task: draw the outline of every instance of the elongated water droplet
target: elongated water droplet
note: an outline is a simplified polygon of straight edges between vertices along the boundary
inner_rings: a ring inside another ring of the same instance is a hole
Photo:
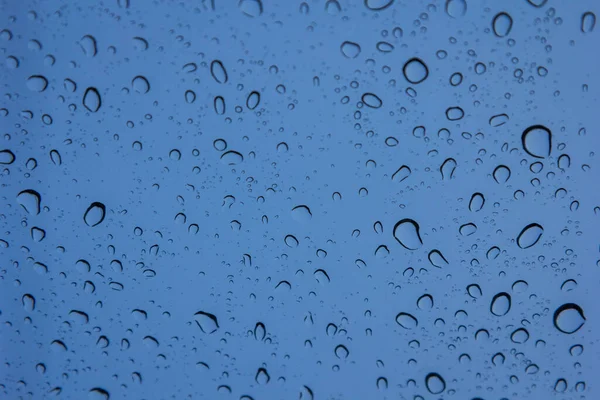
[[[292,235],[287,235],[286,237],[285,235],[284,241],[287,246],[293,248],[297,247],[299,245],[299,241]]]
[[[586,320],[582,309],[579,305],[572,303],[567,303],[557,308],[553,317],[554,326],[561,332],[567,334],[572,334],[578,331],[584,324]]]
[[[549,129],[542,125],[534,125],[527,128],[522,135],[522,145],[524,150],[530,155],[537,158],[545,158],[550,156],[552,145],[552,135]]]
[[[529,248],[535,245],[540,239],[544,231],[543,227],[536,223],[531,223],[521,230],[517,238],[517,244],[520,248],[525,249]]]
[[[99,202],[92,202],[84,214],[83,220],[88,226],[93,227],[99,225],[103,221],[105,217],[106,209],[104,204]]]
[[[402,328],[407,329],[413,329],[417,327],[418,325],[418,320],[412,315],[404,312],[400,312],[396,317],[396,321]]]
[[[596,17],[594,13],[589,11],[583,14],[581,20],[581,31],[584,33],[590,33],[594,30],[596,22]]]
[[[89,391],[89,392],[88,396],[89,400],[109,400],[110,396],[109,392],[101,388],[94,388]]]
[[[441,268],[449,264],[447,260],[439,250],[435,249],[428,254],[428,258],[431,264],[436,267]]]
[[[186,103],[190,104],[194,103],[196,99],[196,95],[194,91],[190,90],[187,90],[184,95],[184,96]]]
[[[364,104],[371,108],[379,108],[381,107],[383,103],[381,99],[376,95],[372,93],[366,93],[364,94],[363,94],[361,99]]]
[[[84,54],[88,57],[94,57],[97,53],[97,44],[96,40],[93,36],[89,35],[84,35],[81,39],[79,43],[82,50]]]
[[[461,225],[459,228],[459,233],[463,236],[469,236],[474,234],[477,230],[477,226],[473,223],[466,223],[468,224]]]
[[[228,81],[228,77],[227,72],[223,64],[220,60],[213,60],[210,67],[211,74],[214,79],[217,83],[222,84],[226,83]]]
[[[498,127],[503,125],[507,123],[509,120],[509,118],[507,114],[499,114],[491,117],[489,121],[490,126],[494,127]]]
[[[440,172],[443,180],[448,180],[452,179],[453,176],[456,169],[457,165],[456,161],[452,158],[449,158],[444,161],[440,167]]]
[[[510,178],[511,174],[511,171],[507,166],[501,165],[495,168],[492,175],[494,179],[497,183],[502,184],[506,183]]]
[[[364,3],[366,7],[370,10],[375,11],[380,11],[385,9],[389,7],[393,4],[394,0],[364,0]]]
[[[22,296],[22,303],[23,307],[26,311],[31,312],[35,310],[35,298],[30,294],[26,294]]]
[[[401,182],[408,178],[411,174],[411,170],[408,166],[404,165],[403,164],[392,176],[392,180],[396,182]]]
[[[50,151],[50,158],[54,165],[60,166],[62,164],[62,160],[59,152],[58,151],[53,149],[53,150]]]
[[[485,199],[483,195],[483,194],[477,192],[472,195],[472,196],[469,203],[469,210],[473,212],[477,212],[481,210],[483,207],[485,203]]]
[[[492,25],[493,30],[495,35],[499,37],[503,37],[507,36],[510,32],[512,28],[513,22],[512,17],[508,13],[504,12],[500,12],[493,18]]]
[[[223,115],[226,111],[226,104],[224,98],[221,96],[216,96],[213,103],[215,111],[218,115]]]
[[[263,5],[261,0],[240,0],[238,4],[238,8],[246,15],[253,18],[258,17],[263,13]]]
[[[406,80],[413,84],[418,84],[424,81],[428,77],[429,71],[427,66],[421,59],[417,58],[411,58],[404,64],[403,69],[403,73]]]
[[[483,295],[480,286],[477,284],[471,284],[467,286],[467,293],[468,293],[470,297],[475,298],[475,299],[480,297]]]
[[[93,87],[88,87],[84,93],[83,102],[84,107],[89,111],[94,113],[98,111],[102,104],[101,97],[97,89]]]
[[[261,322],[259,322],[255,325],[254,332],[254,336],[256,340],[262,341],[265,339],[266,335],[266,329],[265,325]]]
[[[396,240],[405,248],[409,250],[416,250],[420,248],[423,244],[422,240],[420,236],[420,230],[419,226],[415,220],[409,219],[403,219],[396,223],[393,229],[393,235]]]
[[[248,96],[246,102],[248,109],[253,110],[259,105],[260,101],[260,93],[256,91],[252,91]]]

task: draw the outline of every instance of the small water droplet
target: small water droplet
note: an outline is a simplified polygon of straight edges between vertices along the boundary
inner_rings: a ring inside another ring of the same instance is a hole
[[[509,179],[511,175],[511,171],[507,166],[501,165],[495,168],[493,172],[493,177],[496,182],[500,184],[502,184],[506,183]]]

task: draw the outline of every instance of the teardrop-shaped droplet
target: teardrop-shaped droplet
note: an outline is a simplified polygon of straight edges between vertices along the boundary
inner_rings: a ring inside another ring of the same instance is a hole
[[[435,249],[428,254],[428,258],[431,264],[436,267],[441,268],[449,264],[447,260],[439,250]]]
[[[467,11],[467,4],[466,0],[447,0],[445,7],[446,12],[449,16],[453,18],[457,18],[461,17],[465,15]]]
[[[34,215],[38,215],[41,210],[41,197],[39,193],[34,190],[28,189],[20,192],[17,196],[17,201],[23,208],[27,213]]]
[[[418,325],[418,320],[412,315],[404,312],[400,312],[396,317],[396,321],[402,328],[407,329],[413,329],[417,327]]]
[[[381,107],[383,103],[381,99],[376,95],[372,93],[366,93],[364,94],[363,94],[361,99],[364,104],[371,108],[379,108]]]
[[[584,33],[590,33],[594,30],[596,22],[596,17],[594,13],[588,11],[583,14],[581,20],[581,31]]]
[[[56,150],[54,149],[50,151],[50,158],[54,165],[60,166],[62,163],[62,159],[59,152]]]
[[[26,83],[28,88],[32,91],[37,92],[41,92],[45,91],[48,85],[48,81],[44,76],[38,75],[33,75],[28,78]]]
[[[536,223],[531,223],[521,230],[517,238],[517,244],[520,248],[525,249],[529,248],[535,245],[540,239],[544,231],[543,227]]]
[[[270,380],[270,376],[265,368],[259,368],[255,376],[255,381],[259,384],[263,385],[268,383]]]
[[[213,333],[219,329],[219,325],[216,316],[212,314],[202,311],[200,311],[194,314],[194,319],[196,323],[200,329],[203,333],[209,334]]]
[[[471,284],[467,286],[467,292],[469,295],[471,297],[477,299],[475,298],[479,298],[483,295],[482,292],[481,287],[477,284]]]
[[[143,76],[136,76],[132,81],[132,87],[134,91],[141,94],[145,94],[149,92],[150,88],[150,85],[148,79]]]
[[[396,240],[405,248],[409,250],[416,250],[420,248],[423,244],[422,240],[420,236],[420,230],[419,226],[415,220],[409,219],[403,219],[396,223],[393,229],[393,235]]]
[[[266,329],[265,325],[261,322],[258,322],[255,326],[254,331],[254,335],[255,339],[261,341],[265,339],[266,335]]]
[[[88,57],[94,57],[97,53],[97,44],[96,40],[93,36],[89,35],[84,35],[79,42],[79,44],[84,54]]]
[[[359,44],[350,41],[346,41],[341,44],[340,49],[344,57],[351,59],[358,57],[361,51],[361,48]]]
[[[196,95],[194,91],[190,90],[187,90],[184,95],[184,96],[186,103],[190,104],[194,103],[196,99]]]
[[[240,0],[238,4],[239,10],[243,12],[245,15],[253,18],[258,17],[263,13],[263,5],[261,0]]]
[[[428,391],[433,394],[440,394],[445,390],[446,386],[445,380],[439,374],[435,373],[429,373],[425,379],[425,384]]]
[[[424,81],[428,77],[429,71],[427,66],[421,59],[417,58],[411,58],[404,64],[403,69],[403,75],[407,81],[413,84],[418,84]]]
[[[220,60],[213,60],[210,67],[211,74],[214,79],[217,83],[222,84],[226,83],[228,80],[228,75],[226,70],[223,64]]]
[[[492,175],[494,179],[497,183],[502,184],[506,183],[510,178],[511,174],[511,170],[506,166],[504,165],[500,165],[495,168]]]
[[[98,111],[102,104],[101,97],[97,89],[93,87],[88,87],[84,93],[83,102],[84,107],[89,111],[94,113]]]
[[[252,91],[248,96],[246,102],[248,109],[253,110],[259,105],[260,101],[260,93],[256,91]]]
[[[579,330],[584,324],[586,320],[582,309],[579,305],[572,303],[567,303],[557,308],[553,318],[554,326],[561,332],[567,334],[572,334]]]
[[[492,25],[493,30],[495,35],[499,37],[503,37],[507,36],[510,32],[512,28],[513,22],[512,17],[508,13],[504,12],[500,12],[493,18]]]
[[[286,235],[284,239],[285,244],[289,247],[294,248],[298,246],[299,245],[299,241],[297,240],[295,236],[291,235]]]
[[[522,135],[522,145],[524,150],[530,155],[537,158],[545,158],[550,156],[552,145],[552,135],[549,129],[542,125],[534,125],[527,128]]]
[[[93,227],[98,225],[104,220],[106,211],[105,205],[99,202],[93,202],[88,208],[85,213],[83,218],[85,223],[89,226]]]
[[[449,158],[444,161],[440,167],[440,172],[443,180],[448,180],[452,179],[453,176],[457,166],[457,162],[452,158]]]
[[[507,292],[502,292],[495,295],[492,300],[490,306],[490,310],[493,315],[498,316],[503,316],[507,314],[510,310],[511,306],[511,297]]]

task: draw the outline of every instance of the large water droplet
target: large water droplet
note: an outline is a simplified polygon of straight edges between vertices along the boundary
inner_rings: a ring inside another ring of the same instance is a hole
[[[226,164],[227,165],[236,165],[242,162],[244,158],[243,157],[240,153],[236,151],[231,150],[222,154],[220,158],[222,162]]]
[[[511,336],[511,340],[515,343],[520,344],[524,343],[529,339],[529,335],[528,331],[524,328],[519,328],[512,332]]]
[[[430,294],[426,294],[422,296],[417,300],[417,307],[422,310],[428,310],[432,308],[434,304],[433,298]]]
[[[492,25],[493,30],[495,35],[499,37],[503,37],[507,36],[510,32],[512,28],[513,22],[512,17],[508,13],[504,12],[500,12],[493,18]]]
[[[135,92],[143,94],[148,93],[150,89],[150,85],[148,81],[145,77],[141,76],[136,76],[132,81],[132,87]]]
[[[481,210],[483,207],[485,203],[485,199],[483,195],[483,194],[477,192],[472,195],[472,196],[469,203],[469,210],[473,212],[477,212]]]
[[[0,153],[0,164],[8,165],[13,163],[15,159],[15,157],[14,153],[10,150],[6,149],[7,150],[1,150]]]
[[[535,245],[540,239],[544,231],[543,227],[536,223],[531,223],[521,230],[517,238],[517,244],[520,248],[525,249],[529,248]]]
[[[294,207],[291,211],[292,216],[296,221],[303,222],[307,222],[312,218],[312,214],[308,206],[303,205],[299,205],[299,206]]]
[[[403,164],[392,176],[392,180],[396,182],[401,182],[408,178],[411,174],[411,170],[408,166],[404,165]]]
[[[413,329],[417,327],[418,325],[418,320],[412,315],[404,312],[400,312],[396,317],[396,321],[399,325],[405,329]]]
[[[511,175],[511,171],[510,170],[507,166],[501,165],[495,168],[492,174],[494,179],[497,183],[502,184],[506,183],[509,179]]]
[[[462,119],[464,116],[464,110],[457,106],[453,106],[455,107],[449,107],[446,111],[446,116],[448,120],[452,121],[456,121]]]
[[[440,394],[445,390],[446,386],[445,380],[439,374],[435,373],[429,373],[425,379],[425,383],[428,391],[433,394]]]
[[[522,145],[524,150],[530,155],[537,158],[545,158],[549,156],[551,152],[552,142],[552,138],[551,131],[543,125],[534,125],[526,128],[522,135]]]
[[[41,204],[41,197],[39,193],[30,189],[22,191],[17,195],[17,201],[23,208],[27,213],[35,215],[39,214],[41,210],[40,206]]]
[[[212,314],[202,311],[200,311],[194,314],[194,319],[201,331],[207,334],[211,334],[219,329],[219,325],[216,316]]]
[[[509,118],[507,114],[499,114],[491,117],[489,121],[490,126],[494,127],[498,127],[503,125],[507,123],[509,120]]]
[[[503,292],[496,294],[493,298],[491,302],[490,309],[491,313],[496,316],[503,316],[507,314],[510,310],[511,306],[511,297],[508,293]]]
[[[584,324],[586,320],[582,309],[579,305],[572,303],[568,303],[556,308],[553,319],[554,325],[561,333],[572,334],[579,330]]]
[[[594,30],[596,22],[596,17],[594,13],[588,11],[583,14],[581,20],[581,31],[584,33],[590,33]]]
[[[102,104],[101,97],[97,89],[93,87],[88,87],[84,94],[83,100],[83,104],[87,110],[94,113],[98,111]]]
[[[97,44],[96,40],[93,36],[89,35],[84,35],[81,39],[79,43],[82,50],[84,54],[88,57],[94,57],[97,53]]]
[[[446,12],[449,16],[453,18],[457,18],[461,17],[465,15],[467,10],[467,4],[466,0],[447,0],[445,7]]]
[[[450,180],[453,176],[457,165],[456,161],[452,158],[447,158],[440,167],[440,172],[443,180]]]
[[[394,0],[364,0],[364,3],[367,8],[373,11],[380,11],[385,9],[389,7],[393,4]]]
[[[428,254],[428,258],[431,264],[436,267],[441,268],[449,264],[447,260],[439,250],[435,249]]]
[[[423,244],[422,240],[420,236],[420,230],[419,226],[415,220],[409,219],[403,219],[396,223],[393,229],[393,235],[400,244],[407,249],[412,250],[416,250],[420,248]]]
[[[48,81],[44,76],[38,75],[31,75],[27,80],[26,84],[29,90],[37,92],[41,92],[45,91],[48,85]]]
[[[349,350],[343,345],[339,344],[341,345],[336,346],[335,350],[334,350],[336,357],[337,357],[344,360],[348,358],[349,354]]]
[[[92,202],[86,211],[83,218],[85,223],[89,226],[93,227],[98,225],[104,220],[106,211],[105,205],[99,202]]]
[[[418,84],[422,82],[427,78],[429,73],[427,65],[419,58],[412,58],[406,62],[403,67],[403,73],[406,80],[413,84]]]
[[[353,42],[347,41],[346,41],[341,44],[340,49],[343,55],[347,58],[351,59],[355,58],[360,54],[361,50],[361,48],[359,44]]]
[[[364,94],[363,94],[361,99],[364,104],[371,108],[379,108],[381,107],[383,103],[381,99],[376,95],[372,93],[366,93]]]

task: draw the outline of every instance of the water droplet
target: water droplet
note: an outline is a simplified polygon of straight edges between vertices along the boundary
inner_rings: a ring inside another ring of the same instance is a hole
[[[499,37],[503,37],[507,36],[510,32],[512,28],[513,22],[512,17],[508,13],[504,12],[499,12],[493,19],[492,24],[493,30],[495,35]]]
[[[467,286],[467,292],[471,297],[476,299],[477,298],[481,297],[483,295],[480,286],[476,284],[471,284]]]
[[[407,329],[413,329],[417,327],[418,325],[418,321],[415,317],[410,314],[404,312],[400,312],[396,317],[396,321],[402,328]]]
[[[88,87],[84,94],[83,100],[83,104],[87,110],[94,113],[98,111],[102,104],[101,97],[97,89],[93,87]]]
[[[364,94],[363,94],[361,99],[364,104],[371,108],[379,108],[381,107],[383,103],[381,99],[376,95],[371,93],[366,93]]]
[[[150,89],[150,85],[148,81],[145,77],[141,76],[136,76],[132,81],[132,87],[135,92],[139,93],[144,94],[148,93]]]
[[[289,247],[294,248],[298,246],[299,245],[299,241],[292,235],[286,235],[286,236],[284,239],[285,244]]]
[[[252,91],[248,96],[246,102],[248,109],[253,110],[259,105],[260,101],[260,93],[256,91]]]
[[[62,164],[62,160],[59,152],[58,151],[53,149],[50,153],[50,158],[54,165],[60,166]]]
[[[452,158],[447,158],[440,167],[440,172],[443,180],[448,180],[452,179],[453,176],[456,169],[457,165],[456,161]]]
[[[393,235],[396,240],[405,248],[409,250],[416,250],[420,248],[423,244],[422,240],[420,236],[420,230],[419,226],[415,220],[409,219],[403,219],[396,223],[393,229]]]
[[[87,209],[83,216],[84,221],[88,226],[93,227],[98,225],[104,220],[106,211],[105,205],[99,202],[93,202]]]
[[[373,11],[380,11],[385,9],[389,7],[393,4],[394,0],[364,0],[364,3],[367,8]]]
[[[527,0],[529,3],[530,4],[535,7],[540,8],[544,6],[548,0]]]
[[[435,249],[428,254],[428,258],[431,264],[436,267],[441,268],[449,264],[447,260],[439,250]]]
[[[238,4],[238,8],[246,15],[253,18],[258,17],[263,13],[263,5],[261,0],[240,0]]]
[[[523,328],[519,328],[512,332],[511,337],[511,341],[518,344],[522,344],[526,342],[529,338],[529,334],[527,330]]]
[[[36,92],[41,92],[45,91],[48,85],[48,81],[44,76],[38,75],[33,75],[28,78],[26,83],[29,90]]]
[[[211,334],[219,329],[219,325],[216,316],[212,314],[202,311],[200,311],[194,314],[194,319],[196,323],[202,332],[207,334]]]
[[[550,155],[552,146],[552,138],[551,131],[543,125],[534,125],[527,128],[522,135],[522,145],[524,150],[530,155],[537,158],[545,158]]]
[[[266,329],[265,325],[261,322],[258,322],[255,326],[253,333],[256,340],[262,341],[265,339],[266,335]]]
[[[326,271],[322,269],[319,269],[314,272],[314,276],[317,282],[322,285],[326,285],[326,284],[330,283],[330,278]]]
[[[561,332],[567,334],[572,334],[579,330],[584,324],[586,320],[582,309],[579,305],[572,303],[567,303],[557,308],[553,317],[554,326]]]
[[[403,164],[392,176],[392,180],[396,182],[401,182],[408,178],[411,174],[411,170],[408,166],[404,165]]]
[[[561,378],[557,380],[554,386],[554,391],[561,393],[565,392],[567,389],[567,382],[565,379]]]
[[[210,67],[211,74],[214,79],[217,83],[222,84],[226,83],[228,80],[228,75],[226,70],[223,64],[220,60],[213,60]]]
[[[270,376],[265,368],[259,368],[255,376],[255,381],[259,384],[263,384],[261,385],[267,384],[270,380]]]
[[[342,53],[346,58],[352,59],[357,58],[361,51],[361,48],[359,44],[353,42],[347,41],[346,41],[341,44],[340,49]]]
[[[474,234],[477,230],[477,226],[473,223],[466,223],[468,224],[461,225],[459,228],[459,233],[463,236],[469,236]]]
[[[477,192],[472,195],[472,196],[469,203],[469,210],[473,212],[477,212],[481,210],[483,207],[485,203],[485,199],[483,195],[483,194]]]
[[[403,73],[406,80],[413,84],[418,84],[424,81],[428,77],[429,71],[427,66],[421,59],[417,58],[412,58],[406,62],[403,67]]]
[[[490,126],[494,127],[498,127],[503,125],[507,123],[509,120],[509,116],[506,114],[499,114],[491,117],[489,121]]]
[[[584,33],[590,33],[594,30],[596,22],[596,17],[594,13],[589,11],[583,14],[581,18],[581,31]]]
[[[517,244],[520,248],[525,249],[529,248],[535,245],[540,239],[544,231],[543,227],[536,223],[531,223],[521,230],[517,238]]]
[[[493,177],[496,182],[500,184],[502,184],[506,183],[509,179],[511,175],[511,171],[510,170],[507,166],[501,165],[495,168],[493,172]]]
[[[13,152],[7,149],[0,151],[0,164],[8,165],[13,163],[15,160],[15,156]]]
[[[446,111],[446,116],[448,120],[452,121],[456,121],[462,119],[464,116],[464,112],[462,108],[456,106],[454,107],[449,107]]]
[[[194,91],[190,90],[187,90],[184,95],[184,96],[186,103],[190,104],[194,103],[196,99],[196,95]]]
[[[445,7],[446,12],[449,16],[453,18],[457,18],[461,17],[465,15],[467,10],[467,4],[466,0],[447,0]]]
[[[510,310],[511,306],[511,297],[508,293],[503,292],[496,294],[493,298],[491,302],[490,309],[491,313],[496,316],[503,316],[507,314]]]
[[[88,396],[89,400],[109,400],[110,396],[109,392],[101,388],[94,388],[89,391],[89,392]]]
[[[349,354],[349,350],[343,345],[339,344],[341,345],[336,346],[334,352],[337,358],[342,359],[344,360],[348,358]]]
[[[417,307],[422,310],[428,310],[432,308],[434,304],[432,295],[426,294],[422,296],[417,300]]]
[[[97,44],[96,40],[93,36],[89,35],[86,35],[81,38],[79,44],[84,54],[88,57],[94,57],[97,53]]]
[[[445,380],[437,373],[429,373],[425,378],[425,384],[429,392],[433,394],[440,394],[445,390],[446,386]]]
[[[292,216],[296,221],[303,222],[308,222],[312,218],[312,214],[308,206],[303,205],[299,205],[299,206],[294,207],[291,211]]]
[[[39,214],[41,210],[41,197],[39,193],[30,189],[22,191],[17,195],[17,201],[23,208],[27,213],[35,215]]]
[[[235,165],[239,164],[243,162],[244,158],[240,153],[236,151],[231,150],[222,154],[220,158],[222,162],[226,164],[227,165]]]
[[[326,4],[325,5],[325,9],[328,14],[332,15],[336,15],[340,13],[341,11],[341,7],[338,1],[336,0],[328,0]]]
[[[31,312],[35,310],[35,299],[32,295],[28,294],[26,294],[22,296],[22,303],[23,307],[26,311]]]

